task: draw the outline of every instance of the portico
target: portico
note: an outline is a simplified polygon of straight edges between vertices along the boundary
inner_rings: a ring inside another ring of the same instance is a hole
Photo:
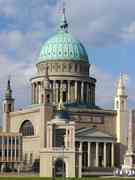
[[[82,177],[82,170],[84,173],[84,171],[89,169],[92,168],[113,168],[114,166],[114,147],[115,139],[111,136],[107,134],[101,132],[93,128],[89,129],[90,128],[83,128],[76,131],[76,152],[79,152],[78,156],[79,154],[77,165],[79,172],[78,171],[78,176]]]

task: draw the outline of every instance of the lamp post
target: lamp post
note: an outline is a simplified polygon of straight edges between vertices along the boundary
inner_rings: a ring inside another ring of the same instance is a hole
[[[65,178],[65,174],[64,161],[64,144],[62,147],[62,156],[63,162],[62,166],[63,164],[62,169],[62,180],[66,179]]]
[[[55,169],[54,162],[54,158],[52,161],[52,180],[55,180]]]

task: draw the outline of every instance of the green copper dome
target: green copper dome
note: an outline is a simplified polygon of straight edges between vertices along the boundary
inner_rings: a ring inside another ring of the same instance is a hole
[[[63,11],[63,14],[61,18],[59,30],[57,33],[46,42],[45,43],[42,48],[40,53],[39,62],[43,61],[54,60],[68,60],[81,61],[88,62],[88,56],[84,47],[82,43],[78,40],[73,37],[68,31],[68,24],[65,15],[65,8]]]
[[[59,32],[54,36],[51,38],[44,44],[40,53],[40,57],[39,59],[40,61],[49,60],[77,60],[88,61],[88,56],[86,52],[84,47],[81,42],[75,39],[70,33],[61,31],[62,32]]]

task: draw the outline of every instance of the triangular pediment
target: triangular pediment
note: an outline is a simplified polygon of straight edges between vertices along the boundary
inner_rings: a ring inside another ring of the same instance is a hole
[[[101,138],[112,138],[114,137],[108,134],[98,130],[95,128],[80,128],[82,129],[77,129],[76,132],[76,136],[79,137],[89,137],[94,138],[92,137]]]

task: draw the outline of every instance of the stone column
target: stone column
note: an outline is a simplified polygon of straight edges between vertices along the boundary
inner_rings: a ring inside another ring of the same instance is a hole
[[[7,163],[9,160],[9,136],[7,134]]]
[[[81,102],[85,101],[84,100],[84,82],[81,82]]]
[[[88,167],[92,166],[91,165],[91,144],[92,143],[88,142]]]
[[[4,155],[4,136],[2,134],[2,163],[4,159],[4,157],[3,159]]]
[[[87,91],[86,96],[86,102],[89,103],[89,85],[87,81],[86,86],[86,93]]]
[[[93,85],[93,103],[95,106],[95,85]]]
[[[56,104],[56,80],[54,80],[53,83],[53,104]]]
[[[35,104],[37,104],[37,83],[35,83]]]
[[[65,148],[69,148],[69,141],[70,137],[69,136],[69,132],[68,134],[69,130],[67,126],[66,129],[66,133],[64,141],[65,141]]]
[[[92,87],[92,104],[95,105],[95,85],[93,83],[91,89]]]
[[[12,157],[13,145],[12,134],[11,136],[11,146],[10,144],[11,148],[11,163],[13,159]]]
[[[33,105],[33,82],[31,85],[31,101]]]
[[[42,103],[41,92],[41,82],[39,82],[38,87],[39,87],[39,91],[38,95],[39,103],[40,105]]]
[[[80,177],[81,179],[82,175],[82,142],[80,142],[79,153],[79,162],[78,173],[78,177]]]
[[[36,83],[34,83],[34,102],[36,105]]]
[[[56,86],[56,97],[55,95],[56,100],[56,104],[58,104],[58,99],[59,87],[59,83],[57,81]]]
[[[47,132],[48,136],[47,141],[47,148],[52,148],[53,144],[53,131],[52,133],[53,129],[53,126],[51,125],[50,124],[47,128]]]
[[[106,167],[106,143],[104,143],[104,167]]]
[[[100,166],[99,165],[99,144],[100,143],[96,142],[96,167]]]
[[[14,137],[15,139],[15,148],[14,146],[15,150],[15,155],[14,153],[15,157],[14,156],[15,160],[16,162],[16,148],[17,150],[16,143],[16,136]]]
[[[38,83],[36,81],[36,104],[38,104]]]
[[[93,85],[91,83],[91,102],[93,106]]]
[[[75,102],[77,102],[78,98],[77,99],[78,91],[77,93],[78,87],[78,83],[79,82],[75,81]]]
[[[20,162],[20,136],[18,136],[18,142],[17,146],[18,150],[18,156],[17,161]]]
[[[37,82],[37,104],[39,104],[39,82]]]
[[[20,148],[20,163],[23,159],[23,155],[22,148],[22,136],[20,134],[20,146],[19,144]]]
[[[90,104],[92,104],[92,88],[90,83],[90,93],[89,91],[90,95],[89,93]]]
[[[114,167],[114,143],[112,143],[111,146],[111,166]]]
[[[69,79],[68,81],[68,102],[69,104],[71,99],[70,94],[70,83],[71,83]]]
[[[63,104],[63,80],[61,80],[60,83],[60,100]]]
[[[88,83],[88,103],[90,104],[91,101],[90,96],[90,83]]]
[[[35,101],[35,84],[34,83],[32,84],[33,90],[32,102],[34,105]]]
[[[33,83],[33,104],[35,104],[35,83]]]

